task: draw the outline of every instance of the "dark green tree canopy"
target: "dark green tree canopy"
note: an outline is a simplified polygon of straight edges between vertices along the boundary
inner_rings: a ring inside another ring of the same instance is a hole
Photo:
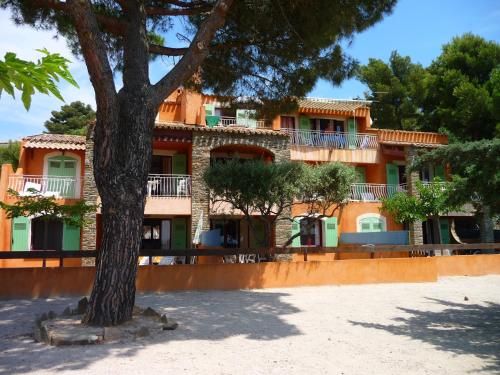
[[[498,76],[500,68],[500,43],[492,41],[487,41],[481,37],[470,34],[464,34],[463,36],[454,38],[451,42],[443,47],[443,52],[428,68],[430,75],[424,107],[424,121],[426,129],[434,131],[441,131],[450,135],[452,139],[463,141],[471,141],[483,139],[490,139],[494,137],[496,127],[500,120],[498,113],[499,109],[495,107],[494,94],[498,95],[500,89]]]
[[[374,127],[394,129],[418,130],[420,125],[421,108],[425,93],[425,85],[427,74],[426,70],[419,64],[412,63],[410,56],[402,56],[393,50],[388,63],[378,59],[370,59],[368,64],[357,69],[357,76],[360,81],[368,86],[370,92],[365,93],[366,98],[374,101],[371,108],[371,113],[374,123]]]
[[[0,164],[11,164],[15,172],[19,164],[20,148],[20,142],[14,141],[9,140],[8,144],[4,146],[0,146]]]
[[[44,123],[45,126],[49,133],[61,134],[84,135],[86,134],[87,128],[89,123],[95,120],[95,112],[90,105],[87,105],[79,101],[75,101],[67,105],[63,105],[59,111],[51,111],[51,118]]]
[[[313,88],[318,78],[324,78],[336,84],[351,76],[356,63],[342,51],[341,42],[350,39],[355,33],[365,30],[391,11],[396,0],[360,0],[345,2],[319,1],[296,0],[290,1],[235,1],[222,28],[218,30],[210,44],[209,53],[201,67],[201,87],[222,95],[250,95],[268,99],[269,103],[287,96],[304,96]],[[175,48],[163,45],[166,35],[174,29],[173,16],[185,16],[185,31],[177,34],[178,43],[189,42],[216,2],[211,0],[201,1],[145,1],[150,56],[182,56],[188,47]],[[59,34],[66,37],[75,53],[80,53],[81,49],[71,18],[65,12],[67,6],[64,2],[45,0],[34,2],[19,0],[7,0],[2,3],[3,8],[12,8],[16,23],[26,23],[42,29],[56,29]],[[123,68],[123,37],[127,24],[120,1],[100,1],[92,1],[92,9],[97,15],[97,20],[104,35],[108,52],[116,66]]]
[[[410,57],[402,57],[396,52],[392,53],[388,63],[375,59],[370,59],[368,64],[359,68],[357,74],[359,80],[367,85],[371,92],[365,94],[367,98],[373,100],[372,113],[376,127],[386,128],[434,131],[448,134],[451,142],[490,139],[500,134],[500,43],[470,34],[466,34],[452,39],[450,43],[443,46],[442,53],[426,68],[411,62]]]
[[[452,173],[452,192],[450,198],[454,204],[463,204],[471,202],[479,209],[484,205],[490,206],[491,214],[500,214],[500,138],[496,139],[462,143],[458,143],[438,148],[430,152],[426,152],[414,160],[412,167],[416,170],[429,163],[434,164],[449,165]]]

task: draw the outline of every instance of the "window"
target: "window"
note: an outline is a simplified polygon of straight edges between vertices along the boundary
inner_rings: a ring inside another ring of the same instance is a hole
[[[300,221],[300,242],[301,246],[318,246],[320,243],[320,231],[318,223],[316,219],[305,218]]]
[[[357,229],[358,232],[381,232],[386,231],[386,220],[383,216],[375,214],[365,214],[358,217]]]
[[[339,132],[344,132],[345,130],[344,125],[344,121],[338,120],[333,120],[333,123],[334,131]]]
[[[240,243],[240,220],[213,219],[215,220],[211,220],[210,230],[219,230],[220,236],[220,244],[225,248],[235,248],[239,247]]]
[[[55,220],[47,219],[43,217],[32,219],[31,234],[32,250],[62,250],[63,240],[63,222],[59,220]]]
[[[150,170],[150,174],[171,174],[172,172],[172,157],[168,156],[154,155],[152,157]]]
[[[142,248],[144,249],[157,249],[161,248],[161,220],[153,220],[146,219],[143,221],[143,225]]]
[[[295,118],[290,116],[281,116],[281,129],[288,129],[293,130],[295,127]]]

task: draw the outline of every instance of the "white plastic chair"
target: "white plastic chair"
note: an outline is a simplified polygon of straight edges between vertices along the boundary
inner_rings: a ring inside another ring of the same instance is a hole
[[[181,179],[178,181],[177,190],[177,196],[188,196],[187,185],[186,179]]]
[[[30,196],[39,194],[41,191],[41,184],[39,184],[32,182],[26,182],[23,190],[20,194],[22,196]],[[35,190],[35,192],[33,191],[29,191],[31,190]]]

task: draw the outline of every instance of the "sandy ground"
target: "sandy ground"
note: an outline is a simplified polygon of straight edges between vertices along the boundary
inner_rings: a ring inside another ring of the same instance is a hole
[[[35,343],[29,336],[34,314],[51,309],[59,312],[77,299],[25,300],[0,301],[0,374],[34,373],[39,374],[195,374],[492,374],[500,374],[500,276],[444,278],[437,283],[342,286],[237,291],[231,292],[191,292],[140,295],[137,301],[142,306],[153,306],[180,322],[179,330],[167,332],[153,341],[83,347],[52,348]]]

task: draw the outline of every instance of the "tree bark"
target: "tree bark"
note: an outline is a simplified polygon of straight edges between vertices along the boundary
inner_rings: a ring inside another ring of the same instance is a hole
[[[142,94],[134,92],[128,95],[120,91],[120,103],[117,115],[113,118],[98,117],[94,142],[94,172],[96,185],[102,200],[101,212],[102,216],[103,233],[99,259],[97,266],[93,289],[90,297],[88,309],[82,322],[94,325],[116,325],[131,319],[135,298],[135,283],[138,264],[138,257],[142,236],[142,225],[145,203],[147,179],[152,153],[152,135],[154,124],[155,110]]]
[[[479,215],[480,229],[480,239],[481,243],[494,243],[494,227],[490,212],[490,207],[487,205],[483,205],[480,209]]]

